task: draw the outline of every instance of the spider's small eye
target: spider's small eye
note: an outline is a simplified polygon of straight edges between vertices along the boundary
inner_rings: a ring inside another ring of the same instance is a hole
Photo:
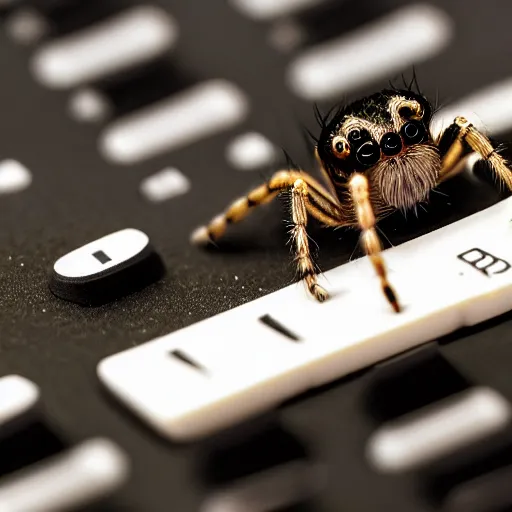
[[[401,130],[401,134],[404,140],[405,144],[409,145],[418,143],[422,142],[425,138],[426,134],[426,130],[422,123],[417,121],[411,121],[404,124]]]
[[[375,164],[379,161],[380,157],[380,147],[376,142],[372,141],[365,142],[357,151],[356,156],[359,163],[364,166],[370,166]]]
[[[348,138],[350,142],[355,143],[360,142],[363,138],[363,132],[360,131],[362,130],[357,129],[351,130],[348,135]]]
[[[350,151],[349,145],[343,137],[337,136],[332,139],[332,149],[335,156],[339,158],[345,158],[349,155]]]

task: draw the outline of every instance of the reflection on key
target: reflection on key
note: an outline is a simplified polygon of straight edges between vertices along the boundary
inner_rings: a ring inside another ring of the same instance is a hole
[[[18,375],[11,375],[0,378],[0,434],[5,433],[6,427],[18,422],[31,412],[38,402],[40,393],[38,387],[30,381]]]
[[[432,129],[434,134],[438,134],[452,123],[457,116],[464,116],[473,123],[479,129],[494,135],[500,134],[512,129],[512,78],[503,81],[484,88],[453,104],[438,111],[435,115],[432,124]]]
[[[244,93],[234,85],[224,80],[212,80],[192,87],[167,99],[119,120],[108,127],[102,135],[100,143],[102,153],[110,161],[120,164],[132,164],[154,156],[160,153],[173,150],[185,146],[203,138],[235,126],[246,117],[248,110],[248,101]]]
[[[17,472],[0,480],[0,511],[5,512],[59,512],[86,505],[109,494],[124,482],[128,474],[128,460],[122,451],[113,443],[105,439],[93,439],[85,442],[70,450]]]
[[[24,45],[31,45],[39,42],[42,38],[46,36],[50,30],[48,22],[43,15],[36,10],[29,7],[25,7],[16,10],[7,17],[5,23],[7,33],[11,39],[17,43]]]
[[[370,462],[377,470],[388,473],[402,472],[417,468],[472,444],[507,427],[512,419],[512,411],[510,405],[501,395],[489,388],[478,387],[465,391],[385,424],[375,432],[368,442],[367,455]]]
[[[216,492],[209,496],[200,508],[200,512],[276,512],[311,499],[321,490],[323,477],[323,471],[318,467],[313,467],[306,461],[295,461],[266,470],[239,480],[230,486]]]
[[[249,132],[238,136],[229,144],[226,150],[226,155],[227,159],[232,166],[243,171],[249,171],[271,165],[276,157],[276,147],[263,135],[256,132]]]
[[[231,0],[231,3],[241,11],[247,15],[259,20],[266,20],[291,14],[302,9],[309,8],[320,4],[326,1],[326,0],[246,0]]]
[[[142,182],[140,186],[140,190],[143,196],[148,200],[152,202],[161,202],[187,193],[191,187],[190,182],[186,176],[177,169],[171,168],[167,168],[146,178]]]
[[[32,182],[32,174],[26,167],[16,160],[7,159],[7,160],[0,161],[0,194],[7,194],[19,192],[27,188]]]
[[[44,46],[36,53],[32,62],[32,69],[37,79],[46,86],[54,88],[68,88],[96,80],[153,59],[169,50],[177,38],[178,30],[174,21],[166,12],[156,7],[137,7],[69,36],[58,39]]]
[[[87,87],[78,90],[71,95],[68,104],[68,109],[73,119],[79,122],[86,123],[90,123],[101,122],[108,118],[111,112],[111,106],[107,98],[99,91],[93,88]]]
[[[293,91],[303,98],[310,100],[326,99],[349,92],[361,86],[400,71],[415,63],[428,59],[439,52],[448,44],[453,31],[451,19],[442,11],[426,4],[416,4],[397,11],[348,35],[314,47],[306,51],[295,60],[288,71],[288,82]]]
[[[451,491],[446,498],[443,504],[443,511],[448,512],[480,512],[503,511],[509,510],[512,505],[512,488],[510,484],[512,480],[512,467],[509,466],[504,468],[500,468],[491,472],[469,480],[461,484]]]

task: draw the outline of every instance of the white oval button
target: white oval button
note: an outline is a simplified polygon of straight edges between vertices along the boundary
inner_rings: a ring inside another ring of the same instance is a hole
[[[49,285],[52,292],[60,298],[85,305],[101,305],[138,290],[159,279],[165,274],[165,268],[163,262],[153,248],[147,235],[139,230],[129,228],[110,234],[87,244],[69,253],[56,261]]]
[[[54,264],[54,271],[62,277],[71,278],[88,277],[129,260],[142,251],[149,244],[149,239],[146,234],[138,230],[129,228],[113,233],[81,247],[69,253],[62,257]]]

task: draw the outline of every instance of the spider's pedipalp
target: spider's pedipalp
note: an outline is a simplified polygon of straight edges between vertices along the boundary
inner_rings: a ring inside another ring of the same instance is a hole
[[[488,137],[482,133],[470,122],[462,116],[457,116],[454,121],[445,131],[440,138],[439,147],[444,146],[442,149],[444,153],[442,162],[442,166],[439,178],[439,182],[443,181],[464,168],[460,163],[467,155],[467,151],[464,147],[464,142],[469,146],[470,150],[476,153],[485,161],[489,163],[491,168],[500,180],[508,189],[512,191],[512,173],[506,161],[492,144]]]

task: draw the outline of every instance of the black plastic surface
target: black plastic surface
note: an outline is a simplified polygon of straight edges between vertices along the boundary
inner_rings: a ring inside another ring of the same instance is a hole
[[[99,360],[263,295],[293,282],[294,270],[286,241],[287,203],[276,202],[232,229],[220,246],[206,251],[189,246],[189,232],[223,209],[225,205],[270,174],[271,168],[246,174],[230,168],[225,159],[225,147],[234,135],[249,129],[260,131],[287,151],[300,166],[312,167],[311,149],[304,141],[303,126],[317,132],[312,105],[292,96],[283,80],[289,56],[274,49],[268,42],[270,24],[250,21],[221,0],[154,0],[174,14],[180,26],[180,44],[168,58],[177,85],[220,76],[233,81],[249,94],[252,114],[243,126],[139,165],[124,167],[107,164],[96,148],[101,126],[77,124],[67,113],[69,93],[49,91],[35,82],[28,67],[32,50],[17,45],[0,31],[0,158],[17,158],[33,172],[34,183],[23,193],[0,197],[0,375],[19,373],[40,385],[48,418],[74,442],[96,435],[109,436],[128,452],[134,466],[130,482],[112,498],[112,510],[146,512],[197,511],[205,495],[206,485],[198,468],[209,452],[206,442],[179,447],[157,437],[102,390],[95,373]],[[375,425],[364,404],[370,375],[363,372],[288,403],[279,410],[280,421],[301,440],[315,459],[326,465],[328,479],[317,510],[331,512],[425,512],[438,506],[424,497],[413,476],[387,477],[374,473],[364,459],[364,446]],[[416,67],[419,83],[429,96],[445,104],[510,75],[512,68],[510,60],[512,5],[504,0],[431,0],[454,19],[456,36],[445,51]],[[107,233],[131,226],[145,231],[156,245],[169,271],[165,279],[114,303],[90,309],[63,301],[49,293],[48,278],[53,262],[61,255]],[[511,314],[442,339],[440,351],[467,379],[491,386],[512,400]],[[486,182],[478,186],[462,177],[444,184],[427,209],[405,219],[398,213],[381,224],[385,244],[397,244],[486,207],[502,197]],[[157,205],[148,203],[137,193],[141,179],[168,166],[175,166],[190,178],[193,187],[187,195]],[[320,245],[319,263],[325,271],[358,254],[356,232],[322,230],[312,225],[311,235]],[[340,31],[347,31],[372,15],[376,2],[345,0],[345,9],[338,9]],[[128,102],[120,97],[117,107],[121,113],[146,100],[130,89]],[[64,32],[83,23],[62,16],[56,31]],[[314,41],[321,39],[322,26],[333,19],[316,16]],[[356,95],[367,94],[388,84],[386,80],[368,85]],[[378,2],[379,13],[401,2]],[[112,94],[128,89],[111,87]],[[331,35],[333,23],[324,29]],[[344,326],[340,310],[340,333]],[[359,14],[351,19],[351,8]]]

